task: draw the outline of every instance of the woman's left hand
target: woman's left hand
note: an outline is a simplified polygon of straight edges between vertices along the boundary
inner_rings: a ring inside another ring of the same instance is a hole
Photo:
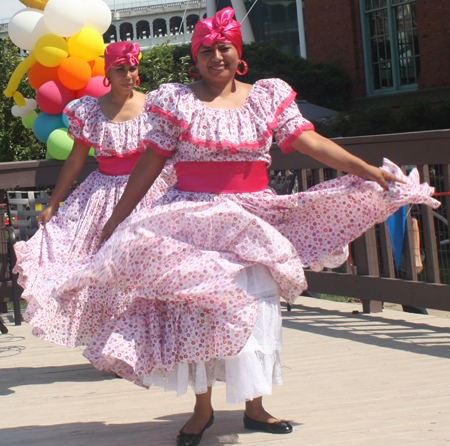
[[[360,176],[366,180],[373,181],[377,182],[384,190],[388,190],[387,182],[396,182],[405,184],[404,180],[399,178],[393,174],[371,165],[366,168],[366,173]]]

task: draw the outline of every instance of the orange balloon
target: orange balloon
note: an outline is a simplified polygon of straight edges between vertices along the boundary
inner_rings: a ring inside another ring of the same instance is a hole
[[[47,67],[37,62],[30,68],[28,75],[28,80],[30,85],[33,89],[38,90],[40,86],[49,81],[58,81],[58,67]]]
[[[92,73],[92,77],[99,76],[105,76],[105,71],[104,69],[105,65],[104,58],[102,57],[97,57],[93,60],[88,62],[91,67]]]
[[[58,71],[58,77],[60,82],[67,88],[71,90],[78,90],[84,88],[87,84],[91,78],[91,68],[85,60],[78,57],[69,57],[59,64]]]

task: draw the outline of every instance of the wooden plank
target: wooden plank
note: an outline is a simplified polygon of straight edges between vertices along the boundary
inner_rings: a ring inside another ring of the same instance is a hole
[[[428,276],[428,282],[440,283],[440,278],[439,261],[438,254],[434,218],[432,214],[433,210],[427,206],[422,206],[422,219],[424,238],[426,257],[426,265]],[[423,181],[430,182],[430,177],[428,165],[422,165],[417,167],[423,180]]]
[[[36,160],[34,161],[13,162],[5,163],[0,163],[0,189],[8,189],[32,187],[43,186],[50,186],[55,185],[64,161],[52,160]],[[91,173],[98,168],[97,161],[93,158],[88,158],[76,182],[82,182]]]
[[[346,273],[339,274],[327,272],[315,272],[309,270],[305,271],[310,291],[327,294],[352,297],[360,299],[380,301],[440,310],[450,311],[450,286],[443,284],[435,284],[423,282],[355,275],[345,274]]]

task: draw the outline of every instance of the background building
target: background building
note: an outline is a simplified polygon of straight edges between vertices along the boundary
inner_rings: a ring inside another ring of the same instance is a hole
[[[214,15],[217,10],[230,6],[234,8],[237,20],[241,22],[244,41],[272,41],[283,51],[309,58],[316,62],[331,62],[346,72],[354,82],[351,93],[353,107],[382,104],[395,105],[409,101],[421,100],[437,104],[450,99],[450,0],[225,0],[183,0],[177,1],[150,0],[131,3],[129,7],[120,6],[112,10],[112,25],[104,35],[105,42],[128,40],[138,42],[144,50],[167,41],[175,44],[188,43],[196,23],[205,17]],[[7,36],[7,24],[0,24],[0,38]]]
[[[334,62],[351,76],[354,82],[352,90],[353,104],[393,104],[421,99],[435,104],[450,99],[450,2],[446,0],[357,0],[304,0],[305,11],[304,16],[307,38],[307,56],[315,61]]]

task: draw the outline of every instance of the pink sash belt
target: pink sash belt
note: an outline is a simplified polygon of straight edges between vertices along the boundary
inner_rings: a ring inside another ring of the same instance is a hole
[[[255,162],[179,162],[175,164],[175,168],[178,181],[177,188],[183,191],[215,193],[240,193],[261,191],[266,189],[269,181],[268,174],[265,163],[261,161]]]
[[[105,156],[100,156],[96,157],[97,161],[99,165],[99,170],[101,174],[113,176],[120,175],[129,175],[132,171],[140,157],[143,153],[134,153],[127,155]]]

